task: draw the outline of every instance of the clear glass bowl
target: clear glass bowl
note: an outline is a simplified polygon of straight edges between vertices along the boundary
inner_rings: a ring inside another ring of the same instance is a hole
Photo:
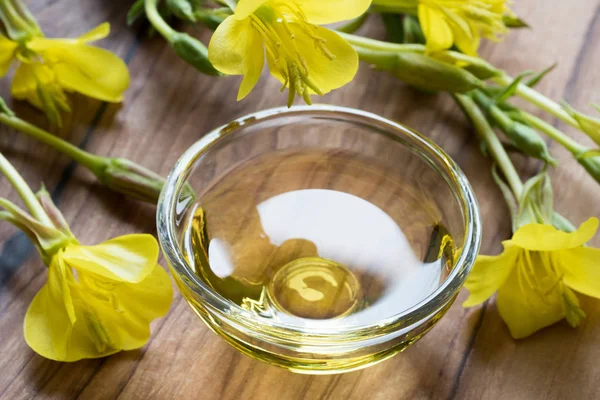
[[[240,118],[205,135],[182,155],[169,175],[157,208],[158,237],[174,278],[183,296],[208,327],[238,350],[254,358],[295,372],[316,374],[344,372],[369,366],[397,354],[428,332],[452,304],[471,269],[479,249],[481,232],[478,207],[469,183],[456,164],[434,143],[404,126],[364,111],[332,106],[318,106],[271,109]],[[310,301],[323,298],[328,280],[344,275],[343,290],[335,293],[336,306],[325,309]],[[190,237],[190,221],[196,221],[199,206],[207,213],[201,214],[204,232],[201,250]],[[290,255],[289,244],[308,251],[274,264],[274,254]],[[307,263],[311,265],[307,280],[304,268]]]

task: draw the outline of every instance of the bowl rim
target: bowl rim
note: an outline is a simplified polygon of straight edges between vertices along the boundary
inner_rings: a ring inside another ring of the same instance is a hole
[[[157,206],[157,229],[160,246],[176,280],[200,296],[207,305],[224,319],[239,327],[244,326],[251,331],[256,324],[265,325],[281,334],[301,332],[305,337],[322,337],[359,335],[363,340],[366,336],[390,330],[394,331],[420,323],[439,310],[455,297],[473,266],[481,244],[481,223],[478,204],[470,183],[455,161],[443,150],[431,140],[403,125],[370,112],[346,107],[322,104],[316,104],[311,106],[277,107],[248,114],[210,131],[187,149],[175,163],[165,182]],[[454,178],[449,181],[443,176],[455,195],[460,194],[460,203],[466,223],[463,246],[456,264],[450,273],[435,291],[419,302],[411,307],[375,323],[345,327],[306,329],[302,327],[274,321],[267,321],[227,300],[213,290],[197,276],[187,262],[181,248],[177,244],[179,240],[173,216],[178,204],[179,195],[187,180],[187,173],[196,160],[218,141],[228,136],[237,130],[274,117],[307,115],[320,116],[324,113],[332,113],[331,119],[335,117],[362,118],[372,125],[382,125],[397,137],[407,136],[418,143],[425,153],[436,158],[445,168],[444,172]]]

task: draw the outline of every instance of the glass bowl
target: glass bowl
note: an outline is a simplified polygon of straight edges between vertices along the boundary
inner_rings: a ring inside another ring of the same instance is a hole
[[[236,349],[256,359],[300,373],[323,374],[350,371],[369,366],[397,354],[426,334],[450,307],[472,267],[479,249],[481,232],[477,202],[468,181],[455,162],[430,140],[399,124],[367,112],[327,105],[270,109],[240,118],[203,136],[182,155],[170,173],[157,207],[158,238],[180,292],[206,325]]]

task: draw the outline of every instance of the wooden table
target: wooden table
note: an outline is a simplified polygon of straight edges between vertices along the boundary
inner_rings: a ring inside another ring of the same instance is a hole
[[[577,330],[562,322],[521,341],[512,340],[492,301],[472,310],[461,308],[464,292],[435,329],[415,345],[387,362],[361,371],[331,376],[302,376],[260,363],[233,350],[204,326],[178,294],[167,317],[153,323],[153,334],[147,347],[98,360],[61,363],[46,360],[32,352],[23,341],[22,321],[29,303],[46,279],[46,269],[26,238],[4,222],[0,227],[0,398],[7,399],[33,398],[154,399],[172,398],[225,399],[396,399],[400,398],[519,399],[600,398],[600,301],[583,297],[582,305],[588,317]],[[78,96],[73,97],[74,110],[57,134],[86,149],[102,155],[125,156],[166,175],[180,154],[209,130],[243,114],[284,104],[277,81],[264,76],[256,90],[244,101],[236,104],[237,78],[213,78],[199,74],[178,59],[160,37],[148,38],[140,27],[133,29],[125,26],[125,15],[130,2],[93,0],[28,1],[48,37],[74,37],[104,21],[112,22],[112,35],[100,44],[118,54],[129,64],[132,81],[122,106],[107,105]],[[561,62],[538,89],[556,100],[564,99],[585,110],[590,102],[600,103],[600,5],[597,0],[530,0],[516,3],[515,10],[535,29],[514,31],[501,44],[484,43],[481,55],[513,74]],[[490,162],[479,153],[469,125],[448,95],[423,95],[385,74],[373,71],[363,64],[354,82],[319,101],[360,108],[403,122],[432,138],[456,159],[470,179],[480,203],[484,226],[483,253],[499,252],[500,242],[511,234],[507,209],[489,174]],[[43,181],[55,197],[80,241],[91,244],[129,232],[155,232],[154,207],[123,198],[98,185],[90,174],[50,148],[0,126],[0,149],[34,187]],[[551,149],[563,165],[552,174],[556,184],[556,208],[577,223],[600,213],[599,188],[563,149],[552,143]],[[23,102],[11,102],[18,115],[41,126],[48,126],[43,116]],[[519,161],[524,178],[539,170],[538,163]],[[14,200],[18,198],[5,179],[0,178],[0,194]],[[9,80],[0,80],[0,95],[9,99]],[[375,18],[366,29],[371,35],[382,35]],[[581,133],[566,130],[583,141]]]

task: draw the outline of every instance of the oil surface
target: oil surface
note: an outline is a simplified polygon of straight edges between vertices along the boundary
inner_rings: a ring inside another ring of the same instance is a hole
[[[440,213],[415,176],[394,174],[372,162],[360,160],[348,153],[304,150],[300,152],[274,152],[237,165],[203,193],[190,214],[184,234],[184,247],[197,275],[226,299],[262,317],[300,326],[353,326],[374,323],[416,305],[435,290],[451,268],[455,250],[452,239],[441,222]]]

